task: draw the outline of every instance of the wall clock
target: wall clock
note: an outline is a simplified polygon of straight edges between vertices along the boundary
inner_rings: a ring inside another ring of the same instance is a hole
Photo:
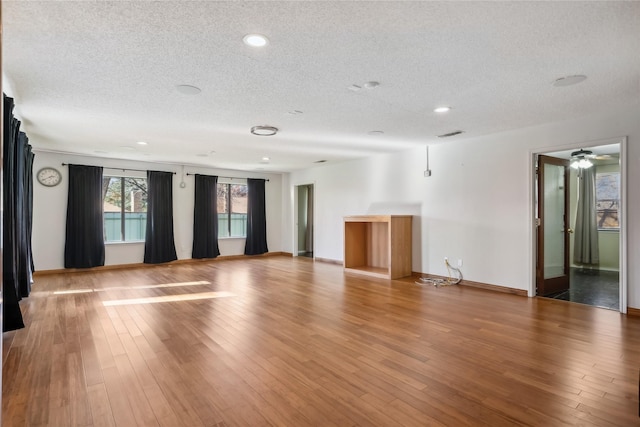
[[[52,187],[58,185],[61,181],[62,177],[60,172],[56,169],[52,167],[44,167],[38,171],[36,176],[39,183],[43,185],[48,187]]]

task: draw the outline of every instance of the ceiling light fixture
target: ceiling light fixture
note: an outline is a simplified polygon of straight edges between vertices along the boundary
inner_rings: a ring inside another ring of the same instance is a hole
[[[573,169],[586,169],[592,167],[593,163],[587,158],[593,155],[592,151],[581,149],[571,153],[572,161],[570,165]]]
[[[137,144],[140,145],[144,146],[148,145],[148,143],[144,141],[138,141]]]
[[[560,77],[553,82],[553,86],[557,87],[561,87],[573,85],[580,83],[587,79],[587,76],[583,75],[572,75],[570,76]]]
[[[253,47],[263,47],[267,45],[268,44],[268,40],[265,36],[258,34],[248,34],[243,37],[243,42],[247,45]]]
[[[183,94],[188,95],[196,95],[200,93],[201,93],[201,89],[195,86],[191,85],[177,85],[176,87],[177,91]]]
[[[269,162],[270,160],[270,158],[266,156],[264,156],[263,158],[262,156],[262,161],[265,162]]]
[[[451,107],[447,106],[439,106],[441,107],[436,107],[433,111],[436,113],[442,113],[449,112],[451,109]]]
[[[370,81],[365,83],[364,82],[364,87],[368,89],[373,89],[379,86],[380,84],[379,82],[375,81]]]
[[[263,125],[261,126],[255,126],[250,129],[251,133],[258,136],[271,136],[275,135],[278,131],[279,129],[275,127],[271,126]]]

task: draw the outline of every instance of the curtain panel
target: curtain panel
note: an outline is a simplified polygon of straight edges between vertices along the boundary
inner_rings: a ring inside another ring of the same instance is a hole
[[[575,227],[574,250],[574,261],[576,264],[589,265],[594,265],[599,263],[599,248],[597,218],[596,205],[596,191],[595,180],[596,176],[595,167],[578,170],[578,200]]]
[[[13,116],[14,100],[3,94],[3,172],[2,176],[3,194],[2,224],[3,266],[3,331],[9,331],[25,327],[19,304],[19,300],[30,295],[33,269],[31,237],[33,186],[32,179],[33,155],[26,134],[20,131],[20,121]]]
[[[174,239],[172,186],[173,176],[173,172],[147,171],[147,184],[148,188],[147,209],[147,218],[145,242],[144,263],[155,264],[169,262],[177,259]]]
[[[102,186],[103,168],[101,167],[69,164],[69,171],[68,195],[64,263],[65,268],[90,268],[104,265],[105,257]]]
[[[265,179],[247,179],[248,193],[247,218],[247,234],[244,255],[258,255],[268,252],[266,230],[266,214],[265,191]]]
[[[217,176],[210,176],[195,174],[195,193],[194,216],[192,258],[198,259],[207,258],[214,258],[220,255],[218,243],[218,224],[217,201]]]

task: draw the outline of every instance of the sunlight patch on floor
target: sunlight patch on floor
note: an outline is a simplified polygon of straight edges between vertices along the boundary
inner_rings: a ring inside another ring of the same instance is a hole
[[[122,305],[145,304],[168,302],[184,301],[208,299],[212,299],[237,296],[234,293],[224,292],[210,292],[190,294],[172,295],[152,297],[127,299],[103,301],[103,305],[106,307],[111,306]]]
[[[88,288],[62,291],[54,291],[53,294],[58,295],[72,294],[87,293],[97,292],[113,290],[130,290],[141,289],[164,288],[174,287],[191,286],[199,286],[212,284],[207,281],[194,281],[192,282],[182,282],[152,285],[128,286],[123,286],[109,287],[96,289],[92,289]]]

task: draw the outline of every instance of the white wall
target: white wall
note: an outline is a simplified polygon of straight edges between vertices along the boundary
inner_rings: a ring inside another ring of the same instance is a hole
[[[52,166],[61,171],[63,178],[61,185],[49,188],[34,182],[34,217],[32,242],[36,270],[64,269],[64,249],[68,180],[68,168],[60,164],[66,163],[92,165],[117,168],[147,169],[178,172],[173,178],[174,233],[175,243],[178,259],[186,259],[191,258],[193,232],[194,176],[184,176],[186,188],[180,188],[181,170],[179,166],[64,155],[41,152],[36,152],[34,163],[34,173],[44,166]],[[266,178],[270,180],[266,185],[266,207],[268,247],[270,252],[282,251],[283,201],[282,197],[283,181],[281,174],[256,173],[197,167],[185,167],[185,172],[244,178]],[[142,263],[144,255],[144,243],[124,243],[120,244],[107,244],[105,251],[105,265]],[[221,255],[238,255],[244,252],[245,239],[220,239],[219,244]],[[129,176],[147,176],[143,173],[126,171]]]
[[[629,187],[626,194],[627,218],[636,218],[640,213],[640,186],[631,184],[640,182],[640,105],[620,112],[608,112],[572,121],[555,123],[470,139],[452,139],[430,147],[430,166],[433,176],[424,179],[425,147],[337,164],[330,164],[291,173],[288,197],[289,217],[293,209],[293,186],[313,182],[316,190],[316,232],[315,256],[342,261],[343,229],[342,217],[346,215],[394,213],[415,215],[413,237],[413,271],[446,275],[443,259],[446,255],[451,260],[463,259],[463,275],[470,280],[529,291],[532,282],[531,271],[533,253],[531,216],[532,198],[532,178],[531,161],[533,152],[553,151],[557,148],[628,135],[627,167]],[[640,308],[640,263],[628,262],[628,306]],[[640,254],[640,223],[627,220],[628,260],[636,260]],[[284,250],[291,251],[293,244],[293,224],[289,223],[285,236]]]

